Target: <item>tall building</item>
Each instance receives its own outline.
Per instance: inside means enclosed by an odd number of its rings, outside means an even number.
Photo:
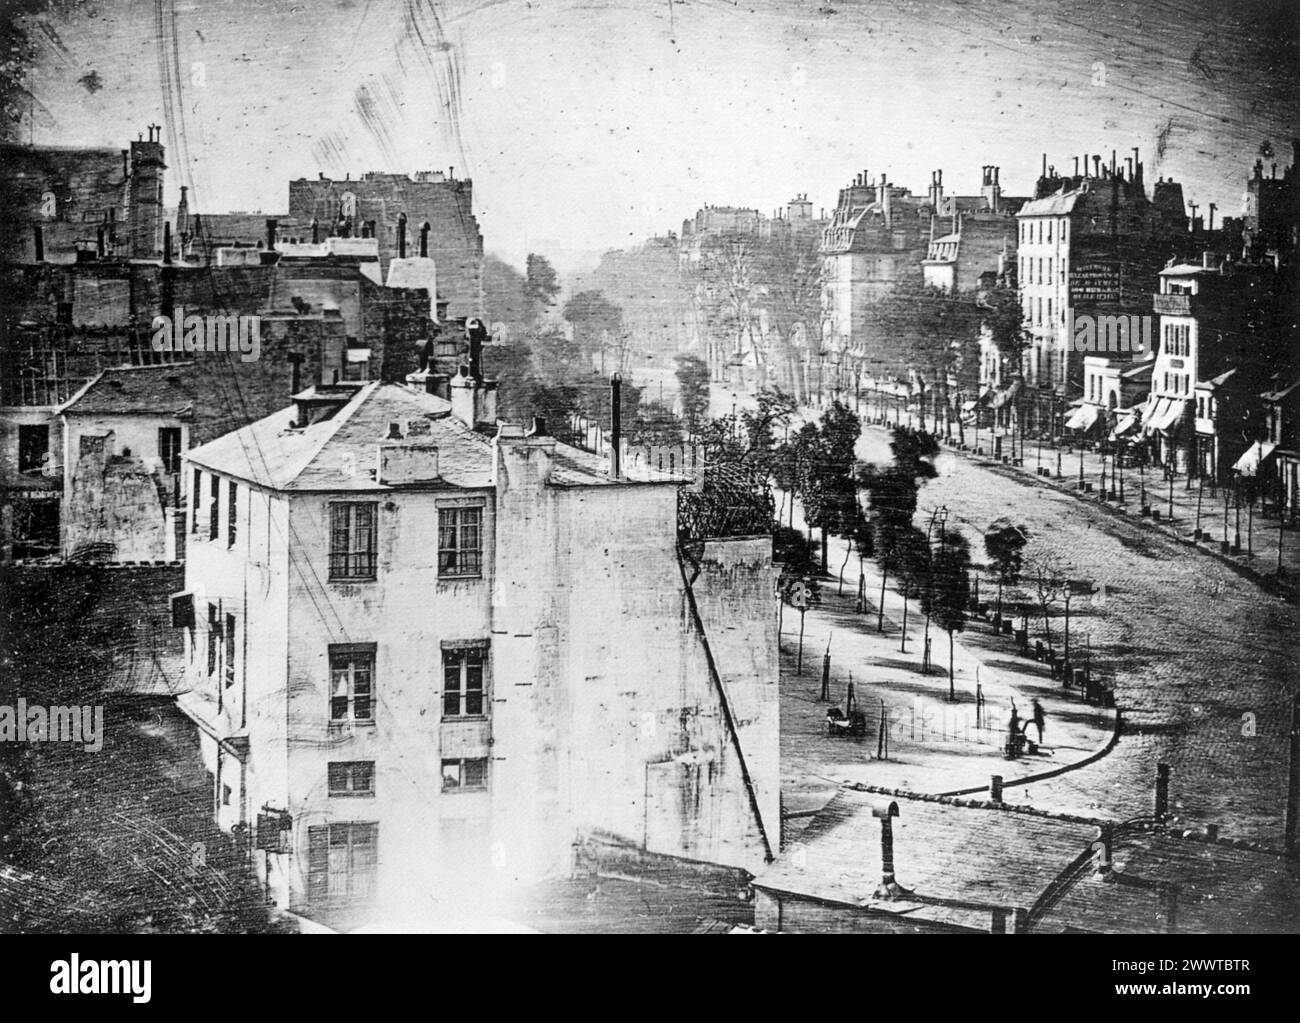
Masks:
[[[679,550],[678,492],[689,480],[641,465],[614,439],[609,461],[556,441],[539,422],[530,430],[494,422],[495,393],[472,348],[469,366],[453,379],[421,372],[403,384],[338,384],[303,390],[292,407],[188,453],[186,474],[193,514],[185,593],[175,598],[176,621],[187,637],[189,691],[180,704],[199,724],[221,827],[254,832],[254,864],[279,904],[326,920],[424,907],[455,885],[483,899],[502,886],[571,870],[576,840],[595,834],[637,850],[755,870],[775,853],[779,824],[777,652],[770,537],[705,539]]]
[[[1120,167],[1114,152],[1107,167],[1098,154],[1075,159],[1074,173],[1063,177],[1045,163],[1032,200],[1019,209],[1018,282],[1025,325],[1031,340],[1022,362],[1031,428],[1059,433],[1068,400],[1083,394],[1083,353],[1075,351],[1077,317],[1147,315],[1156,272],[1185,239],[1188,227],[1180,184],[1161,178],[1148,198],[1137,149]]]
[[[471,179],[456,179],[451,171],[422,171],[414,175],[368,172],[356,179],[300,178],[289,182],[289,218],[298,225],[300,234],[311,235],[313,222],[320,236],[369,236],[378,239],[381,268],[386,272],[391,259],[416,253],[423,237],[427,254],[437,265],[439,286],[453,319],[477,315],[483,307],[483,241],[473,209],[473,187]]]

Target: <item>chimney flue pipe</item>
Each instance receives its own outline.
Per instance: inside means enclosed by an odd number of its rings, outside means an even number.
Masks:
[[[163,265],[171,265],[172,261],[172,232],[170,222],[164,222],[163,227]]]
[[[269,217],[266,221],[266,248],[268,252],[275,251],[276,240],[276,236],[278,225],[278,220]]]
[[[400,213],[397,222],[397,234],[398,258],[406,258],[406,232],[407,218],[405,213]]]
[[[610,466],[610,478],[616,480],[621,479],[621,377],[620,373],[615,373],[610,377],[611,409]]]
[[[1155,817],[1162,818],[1168,814],[1168,798],[1170,771],[1169,765],[1161,763],[1157,765],[1157,776],[1155,794]]]

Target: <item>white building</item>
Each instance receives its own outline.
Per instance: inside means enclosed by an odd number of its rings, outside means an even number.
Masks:
[[[403,907],[454,891],[480,898],[511,883],[569,871],[575,840],[598,833],[636,849],[755,870],[776,851],[779,811],[776,617],[770,537],[707,541],[679,554],[676,495],[685,477],[604,460],[558,442],[541,428],[493,426],[492,391],[466,373],[451,381],[451,402],[409,385],[341,384],[301,392],[292,407],[187,453],[186,481],[193,497],[186,591],[175,599],[174,621],[186,630],[190,687],[180,705],[200,725],[220,825],[257,831],[255,864],[279,904],[328,920],[363,906]]]

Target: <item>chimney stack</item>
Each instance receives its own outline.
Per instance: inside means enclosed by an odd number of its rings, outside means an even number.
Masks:
[[[274,253],[276,244],[276,237],[278,225],[278,221],[273,218],[266,218],[266,250]]]
[[[1156,818],[1162,818],[1168,815],[1168,795],[1170,772],[1169,765],[1162,763],[1157,765],[1157,776],[1155,794],[1155,805],[1154,810]]]
[[[621,385],[622,381],[620,373],[615,373],[610,377],[611,409],[610,463],[610,479],[617,480],[622,479],[621,464]]]
[[[908,893],[896,881],[893,851],[892,818],[899,815],[898,803],[892,801],[873,806],[872,812],[881,822],[881,847],[882,881],[874,893],[877,898],[892,899]]]
[[[172,231],[170,222],[164,222],[163,227],[163,265],[172,265]]]

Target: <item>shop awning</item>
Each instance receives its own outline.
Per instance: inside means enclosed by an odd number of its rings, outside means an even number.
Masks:
[[[988,407],[994,409],[1000,408],[1015,398],[1019,392],[1021,385],[1020,381],[1015,381],[1011,385],[996,392],[989,402]]]
[[[1133,431],[1141,423],[1142,413],[1141,407],[1122,413],[1111,435],[1111,439],[1115,439]]]
[[[1275,444],[1256,441],[1234,465],[1234,471],[1243,477],[1252,477],[1256,476],[1260,468],[1273,454],[1276,448]]]
[[[1092,427],[1096,421],[1100,410],[1098,406],[1084,403],[1067,420],[1064,425],[1066,429],[1085,431]]]
[[[1148,422],[1149,428],[1153,430],[1166,431],[1176,425],[1183,418],[1189,401],[1176,399],[1162,399],[1164,405],[1160,407]]]

